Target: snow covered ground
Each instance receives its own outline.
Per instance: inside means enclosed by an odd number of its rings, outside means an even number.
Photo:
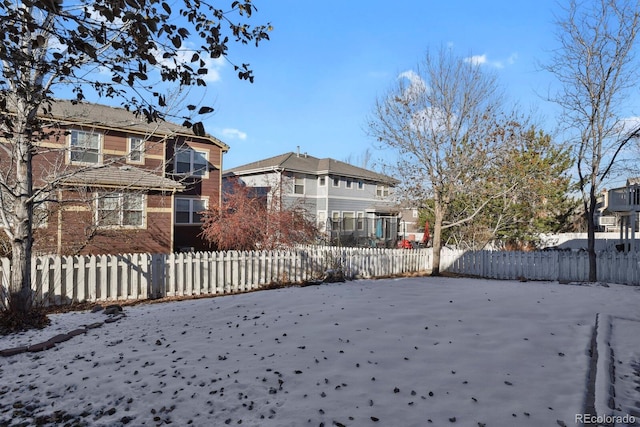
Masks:
[[[640,289],[617,285],[563,285],[547,282],[524,282],[424,277],[400,279],[365,280],[300,288],[296,287],[215,298],[125,307],[126,318],[98,327],[41,353],[25,353],[0,359],[0,425],[23,425],[154,426],[163,424],[205,426],[241,425],[246,426],[573,426],[584,409],[591,338],[597,312],[602,318],[623,317],[616,340],[628,365],[620,370],[633,388],[633,363],[640,363],[640,334],[633,333],[633,320],[640,318]],[[45,329],[0,338],[0,349],[38,343],[84,325],[105,321],[105,313],[76,312],[50,316],[53,324]],[[640,401],[640,393],[626,397],[626,402]]]

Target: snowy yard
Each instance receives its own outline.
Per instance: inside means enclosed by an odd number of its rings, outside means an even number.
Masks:
[[[640,335],[635,327],[640,316],[640,289],[618,285],[564,285],[548,282],[528,282],[427,278],[365,280],[327,285],[269,290],[234,296],[125,307],[126,318],[105,324],[45,351],[0,358],[0,425],[154,426],[163,424],[205,426],[474,426],[575,426],[575,416],[584,412],[591,339],[597,312],[601,322],[623,317],[615,343],[621,362],[616,374],[623,376],[616,387],[627,387],[617,395],[622,412],[638,411],[640,377]],[[107,318],[103,313],[76,312],[51,316],[52,325],[45,329],[0,338],[0,349],[33,344]],[[608,386],[598,385],[595,391],[605,397]]]

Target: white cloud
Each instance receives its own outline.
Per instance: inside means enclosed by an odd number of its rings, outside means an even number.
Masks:
[[[398,79],[405,79],[409,80],[409,84],[405,91],[404,96],[408,99],[412,99],[416,98],[427,91],[428,87],[422,78],[418,74],[411,70],[409,70],[399,74]]]
[[[487,59],[486,54],[482,54],[484,55],[474,55],[470,57],[464,59],[465,62],[471,63],[475,65],[480,65],[485,64],[487,63]]]
[[[446,131],[451,122],[456,120],[455,117],[447,117],[446,113],[437,107],[425,106],[426,107],[414,113],[411,121],[411,125],[414,129],[418,129],[423,132],[436,133],[440,133]],[[402,73],[398,76],[399,80],[403,78],[409,80],[409,84],[403,94],[405,100],[412,102],[419,102],[421,96],[430,90],[428,86],[422,78],[411,69]]]
[[[247,136],[247,134],[237,129],[227,128],[226,128],[221,131],[222,136],[229,139],[233,139],[246,140]]]
[[[630,133],[639,128],[640,126],[640,117],[636,116],[632,117],[628,117],[621,120],[619,124],[620,128],[620,132],[624,134]]]
[[[209,58],[205,59],[206,67],[209,72],[205,75],[201,76],[205,82],[211,83],[216,82],[221,80],[221,71],[226,63],[225,59],[221,56],[221,57],[215,59]]]
[[[484,65],[499,69],[505,68],[505,63],[508,65],[513,65],[516,61],[518,57],[518,53],[513,53],[505,60],[489,60],[486,54],[478,55],[474,55],[463,59],[465,62],[480,66],[480,65]]]
[[[412,84],[419,84],[423,86],[424,86],[424,83],[422,79],[418,74],[411,70],[409,70],[399,74],[398,78],[405,78],[409,80]]]
[[[206,57],[202,58],[205,63],[205,67],[208,71],[208,73],[200,76],[205,82],[210,83],[221,81],[221,71],[226,63],[225,58],[221,56],[221,57],[215,59]],[[189,65],[194,52],[192,49],[191,51],[187,45],[185,49],[177,52],[176,58],[176,62],[183,64]],[[171,60],[163,58],[163,52],[158,51],[154,54],[158,63],[168,67],[173,68],[173,64]],[[194,66],[198,66],[197,62]]]
[[[455,125],[457,119],[455,115],[449,115],[442,109],[435,107],[428,107],[413,115],[412,125],[416,129],[431,134],[439,134],[451,131],[451,126]]]

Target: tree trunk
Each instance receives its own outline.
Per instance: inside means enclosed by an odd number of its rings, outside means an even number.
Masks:
[[[11,279],[9,293],[9,311],[17,317],[25,319],[32,307],[33,303],[31,287],[31,247],[30,238],[25,240],[12,242]]]
[[[444,214],[442,209],[438,201],[436,200],[434,211],[433,241],[432,246],[432,252],[433,256],[432,265],[431,276],[440,276],[440,259],[442,244],[442,227]]]
[[[31,310],[33,302],[31,290],[31,261],[33,238],[33,211],[32,154],[30,139],[23,135],[17,139],[15,149],[16,187],[15,195],[13,199],[13,209],[11,233],[10,237],[12,250],[11,269],[11,275],[9,287],[9,309],[14,316],[24,319],[26,314]]]
[[[597,205],[597,201],[593,189],[596,188],[592,185],[590,195],[589,206],[586,212],[587,218],[587,249],[589,265],[589,269],[588,282],[597,282],[597,261],[595,247],[595,232],[596,228],[595,221],[595,210]]]

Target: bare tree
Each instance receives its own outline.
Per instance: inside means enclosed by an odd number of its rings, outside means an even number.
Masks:
[[[360,167],[364,169],[368,169],[371,168],[372,152],[368,147],[367,149],[355,158],[353,154],[349,154],[344,160],[344,162],[353,165]]]
[[[502,96],[495,75],[484,72],[477,64],[456,56],[448,48],[441,48],[434,56],[429,52],[415,70],[403,73],[387,94],[377,101],[368,127],[370,135],[385,147],[398,153],[397,172],[409,197],[419,202],[432,199],[433,217],[433,275],[438,275],[443,228],[457,226],[471,219],[494,197],[507,191],[502,184],[493,186],[491,177],[487,176],[487,166],[492,163],[506,141],[518,135],[523,124],[503,114]],[[473,195],[474,206],[470,206],[465,217],[449,222],[450,208],[457,196],[464,193]]]
[[[270,250],[282,248],[287,248],[300,244],[310,244],[314,242],[319,234],[314,218],[310,217],[302,205],[284,205],[279,199],[280,189],[274,186],[270,187],[248,187],[239,178],[230,178],[225,187],[225,192],[222,205],[211,208],[203,213],[203,230],[201,235],[219,250]],[[262,191],[271,188],[268,192]]]
[[[85,90],[94,90],[98,96],[120,100],[123,107],[151,121],[165,118],[162,109],[168,101],[160,83],[168,82],[177,87],[206,86],[205,78],[212,61],[217,58],[227,58],[229,46],[233,41],[244,44],[268,39],[269,25],[251,26],[248,21],[255,9],[250,0],[233,1],[228,9],[217,8],[208,3],[185,0],[170,4],[157,0],[121,1],[80,1],[72,4],[60,1],[20,1],[0,3],[0,65],[2,69],[0,80],[0,125],[3,141],[0,145],[5,173],[1,182],[2,208],[0,212],[5,232],[11,244],[11,270],[9,288],[9,314],[20,321],[27,321],[32,304],[30,268],[33,239],[34,207],[42,200],[41,193],[52,190],[52,184],[34,187],[33,156],[40,141],[49,138],[49,130],[40,118],[51,109],[51,102],[58,88],[66,86],[78,101],[85,99]],[[202,124],[191,120],[192,113],[207,113],[213,110],[208,106],[189,105],[184,120],[185,126],[191,126],[196,134],[204,133]],[[234,65],[239,78],[253,81],[253,74],[248,64]]]
[[[617,161],[632,140],[638,136],[640,127],[628,128],[622,115],[626,107],[625,102],[631,90],[637,87],[638,75],[634,52],[634,47],[640,27],[640,7],[635,0],[599,0],[592,2],[579,2],[571,0],[565,8],[566,15],[557,21],[557,39],[560,45],[544,68],[555,76],[560,84],[560,90],[550,98],[562,108],[562,124],[574,135],[571,141],[578,175],[578,185],[587,222],[589,265],[589,281],[597,281],[595,242],[597,199],[603,183],[611,174]]]

